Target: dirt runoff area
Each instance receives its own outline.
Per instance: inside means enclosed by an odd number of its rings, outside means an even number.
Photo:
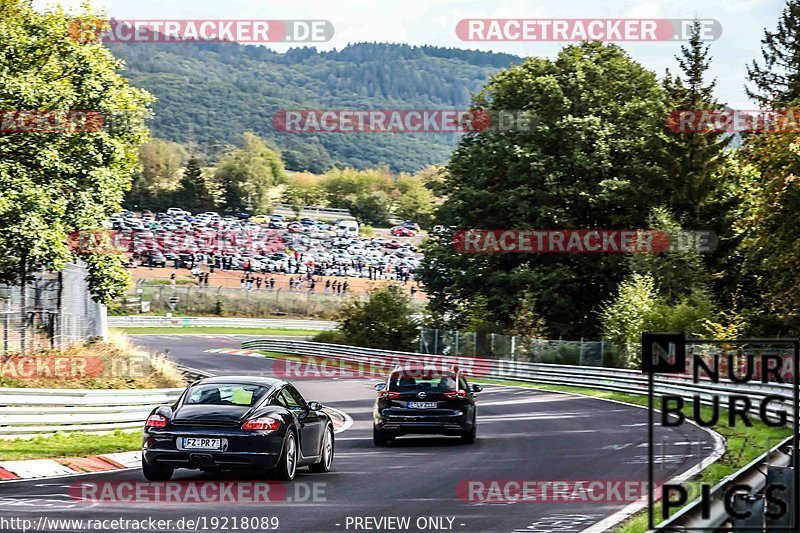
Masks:
[[[406,293],[410,296],[412,287],[416,289],[414,293],[414,298],[425,298],[425,293],[416,281],[410,280],[404,285],[401,281],[391,280],[372,280],[361,278],[334,276],[315,276],[316,283],[315,292],[321,294],[325,293],[325,284],[328,280],[348,283],[348,293],[355,294],[363,294],[388,284],[394,284],[404,287]],[[197,285],[197,278],[187,269],[137,267],[128,270],[134,283],[139,280],[169,282],[172,273],[175,272],[177,286],[189,284]],[[242,288],[241,280],[245,276],[244,272],[215,270],[213,274],[206,268],[201,272],[209,274],[209,287],[219,287]],[[304,281],[301,291],[308,291],[308,284],[305,280],[305,276],[285,274],[267,274],[253,273],[252,278],[260,277],[264,279],[275,278],[275,289],[288,290],[290,286],[290,278],[297,280],[302,277]],[[259,290],[254,283],[252,290]],[[261,290],[265,290],[266,286],[262,284]]]

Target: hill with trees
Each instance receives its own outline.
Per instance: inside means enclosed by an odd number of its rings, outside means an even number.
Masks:
[[[189,146],[212,160],[238,142],[245,132],[252,132],[280,148],[287,169],[320,173],[334,166],[349,166],[360,169],[388,164],[393,172],[414,172],[432,164],[445,164],[458,141],[457,134],[434,133],[416,134],[365,134],[337,133],[305,134],[277,132],[273,126],[273,114],[284,109],[466,109],[473,94],[482,88],[493,73],[523,60],[512,55],[426,46],[418,47],[397,44],[363,43],[350,45],[340,50],[323,52],[310,48],[297,48],[281,54],[262,46],[248,46],[230,43],[109,43],[112,53],[126,62],[125,75],[133,85],[146,89],[157,98],[154,119],[150,125],[154,136]]]

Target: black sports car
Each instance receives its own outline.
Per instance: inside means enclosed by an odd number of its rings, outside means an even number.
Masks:
[[[177,467],[210,471],[236,469],[254,469],[272,472],[278,479],[293,480],[297,467],[308,465],[313,472],[329,472],[334,456],[334,431],[330,417],[318,402],[307,402],[291,384],[273,378],[241,376],[219,376],[200,380],[189,386],[172,406],[161,406],[153,410],[145,424],[142,449],[142,467],[145,478],[152,481],[168,481]]]
[[[475,384],[469,386],[463,373],[457,368],[447,371],[443,371],[420,366],[416,367],[397,368],[392,372],[385,383],[380,383],[375,386],[378,396],[375,401],[373,412],[373,441],[376,446],[383,446],[398,436],[409,434],[438,434],[460,436],[463,442],[472,444],[476,437],[476,405],[473,393],[481,392],[482,386]]]

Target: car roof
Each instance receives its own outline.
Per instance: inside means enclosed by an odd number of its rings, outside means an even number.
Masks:
[[[458,369],[451,368],[445,369],[436,366],[428,365],[419,365],[414,364],[410,365],[404,365],[398,368],[393,369],[392,374],[401,372],[405,373],[424,372],[436,372],[443,375],[454,375],[458,373]]]
[[[216,376],[202,379],[196,384],[242,384],[259,385],[279,388],[289,383],[282,380],[268,377],[260,376],[227,375],[225,376]]]

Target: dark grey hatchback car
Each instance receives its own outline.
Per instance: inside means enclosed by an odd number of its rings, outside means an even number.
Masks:
[[[457,368],[445,371],[420,366],[394,369],[385,382],[375,385],[378,396],[375,401],[373,412],[373,444],[382,447],[400,435],[417,434],[436,434],[458,436],[466,443],[473,443],[476,437],[476,404],[474,394],[482,390],[480,385],[468,383],[463,373]]]

